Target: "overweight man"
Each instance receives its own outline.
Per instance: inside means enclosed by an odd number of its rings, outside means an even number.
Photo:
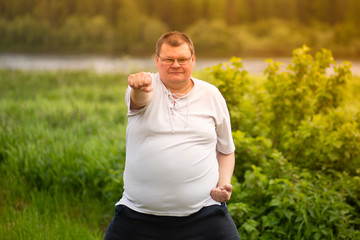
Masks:
[[[163,240],[240,240],[238,232],[225,203],[230,199],[232,191],[231,180],[235,163],[234,152],[235,148],[232,137],[229,113],[224,98],[216,87],[204,81],[192,77],[196,59],[194,46],[190,38],[184,33],[173,31],[162,35],[156,45],[155,62],[158,72],[131,74],[128,78],[128,88],[126,94],[126,101],[128,108],[128,121],[126,137],[126,157],[124,173],[124,189],[121,199],[115,204],[115,214],[106,231],[105,240]]]

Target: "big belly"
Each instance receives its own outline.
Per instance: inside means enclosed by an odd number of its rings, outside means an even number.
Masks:
[[[211,189],[216,186],[218,179],[218,166],[215,150],[196,148],[197,152],[190,146],[182,151],[174,152],[174,148],[162,149],[141,149],[130,158],[127,159],[124,175],[124,184],[125,190],[129,198],[139,207],[153,211],[177,211],[194,207],[204,201],[209,197]],[[146,156],[141,155],[142,151],[147,152]]]

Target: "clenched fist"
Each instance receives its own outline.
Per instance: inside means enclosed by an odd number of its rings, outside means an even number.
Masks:
[[[132,89],[130,97],[131,101],[130,104],[130,108],[133,109],[139,109],[149,104],[152,98],[153,94],[152,79],[151,75],[147,73],[141,72],[142,73],[138,73],[129,75],[128,80],[128,84]]]
[[[152,85],[152,79],[151,75],[147,73],[141,72],[142,73],[138,73],[129,75],[128,80],[128,85],[134,89],[135,90],[140,90],[146,92],[150,92],[153,90]]]
[[[232,193],[232,186],[231,184],[227,184],[223,186],[219,186],[213,189],[212,189],[211,193],[211,197],[215,200],[219,202],[224,202],[229,201]]]

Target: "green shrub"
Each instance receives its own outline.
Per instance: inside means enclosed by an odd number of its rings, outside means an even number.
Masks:
[[[210,71],[214,79],[213,83],[218,87],[227,101],[232,119],[233,136],[236,149],[235,153],[236,161],[233,183],[233,195],[229,203],[229,209],[237,225],[242,239],[358,239],[360,224],[360,180],[358,176],[360,172],[360,137],[358,100],[352,100],[357,97],[356,80],[351,80],[350,64],[346,62],[339,66],[335,62],[330,51],[323,50],[315,54],[315,58],[308,53],[310,49],[305,46],[294,51],[292,62],[285,71],[280,72],[280,64],[269,60],[269,65],[265,72],[267,77],[265,82],[254,81],[247,76],[247,72],[242,69],[241,59],[233,58],[227,63],[215,66]],[[353,107],[346,106],[344,101],[354,103]],[[351,89],[346,85],[349,81],[352,85]]]
[[[333,169],[339,171],[347,170],[352,172],[359,167],[360,151],[360,129],[353,115],[344,111],[344,89],[351,76],[350,63],[345,62],[342,66],[337,66],[330,51],[324,50],[317,53],[314,60],[308,52],[307,46],[294,51],[294,56],[287,72],[279,73],[278,64],[272,62],[267,69],[268,79],[266,87],[269,94],[267,107],[273,114],[269,123],[271,127],[271,137],[274,147],[279,149],[288,159],[299,166],[314,169]],[[333,69],[334,73],[330,75],[327,70],[331,65],[335,65]]]
[[[270,108],[267,110],[273,114],[270,121],[271,131],[271,136],[274,146],[280,148],[288,133],[294,131],[299,125],[301,121],[310,119],[317,114],[325,114],[329,111],[341,106],[343,103],[342,89],[351,75],[349,62],[339,67],[334,67],[334,74],[330,76],[326,75],[326,70],[335,62],[330,51],[326,50],[317,53],[315,59],[308,53],[310,49],[305,46],[302,48],[294,50],[292,62],[285,72],[279,72],[279,63],[275,63],[269,60],[270,65],[265,71],[267,77],[266,88],[268,93],[267,106]]]
[[[327,115],[316,115],[309,121],[302,121],[292,137],[283,145],[284,154],[295,163],[299,166],[311,169],[326,170],[346,171],[354,175],[356,174],[356,170],[360,168],[360,131],[359,126],[352,115],[338,110],[330,113]]]
[[[360,223],[360,216],[358,212],[359,206],[355,207],[348,203],[348,199],[349,195],[343,190],[344,186],[350,186],[346,180],[334,181],[334,178],[324,176],[322,173],[311,173],[305,170],[299,170],[288,165],[281,170],[284,171],[284,177],[274,178],[270,178],[263,172],[261,168],[254,166],[246,173],[244,182],[239,183],[234,180],[234,194],[232,202],[229,205],[229,210],[235,220],[237,226],[242,239],[357,239],[360,235],[358,230]],[[357,185],[360,179],[357,177]]]
[[[220,64],[216,65],[209,69],[211,74],[213,78],[213,82],[218,88],[221,91],[227,102],[227,104],[231,117],[232,131],[240,130],[245,131],[245,129],[248,129],[248,124],[246,124],[250,116],[256,114],[253,109],[253,106],[245,107],[245,105],[251,104],[250,100],[247,94],[250,82],[248,77],[248,73],[243,68],[242,59],[240,58],[232,57],[228,63]]]

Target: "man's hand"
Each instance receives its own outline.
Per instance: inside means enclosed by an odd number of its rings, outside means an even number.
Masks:
[[[213,199],[219,202],[224,202],[229,201],[232,193],[232,186],[231,184],[227,184],[222,186],[217,186],[217,187],[212,189],[211,194],[210,194]]]
[[[153,90],[152,85],[152,80],[151,75],[147,73],[141,72],[142,73],[138,73],[129,75],[128,80],[128,85],[134,89],[135,90],[140,90],[146,92],[150,92]]]
[[[143,72],[135,74],[133,74],[129,75],[128,80],[128,85],[132,88],[130,96],[131,100],[130,107],[132,109],[139,109],[149,104],[152,98],[153,94],[152,79],[151,75]]]

